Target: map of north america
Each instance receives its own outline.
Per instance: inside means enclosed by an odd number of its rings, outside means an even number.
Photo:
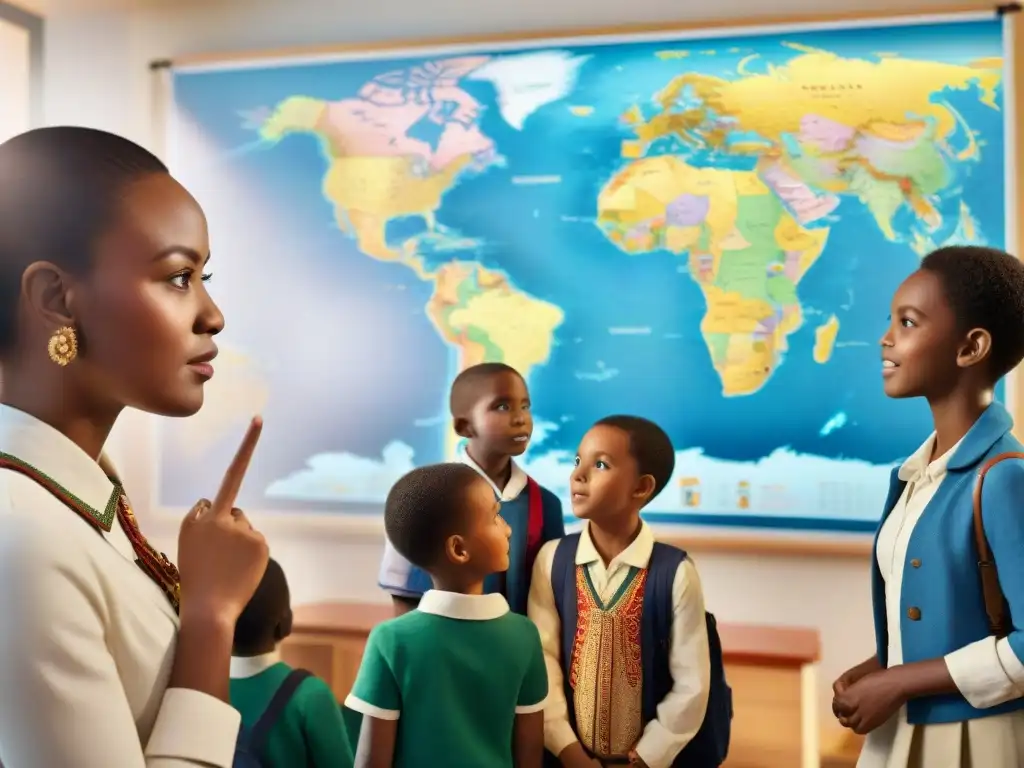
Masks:
[[[881,390],[878,347],[896,287],[930,250],[949,244],[1008,245],[1002,30],[994,20],[744,33],[704,40],[666,34],[611,40],[588,38],[368,52],[174,73],[179,126],[173,164],[208,212],[220,269],[242,271],[213,287],[231,319],[222,365],[200,417],[162,431],[169,450],[190,460],[163,470],[161,486],[171,500],[229,459],[229,435],[257,409],[283,430],[254,470],[252,508],[379,505],[396,478],[416,465],[453,459],[461,448],[448,414],[448,388],[459,371],[486,360],[505,362],[524,374],[532,395],[535,429],[522,465],[533,477],[564,497],[578,441],[589,424],[611,413],[637,413],[662,424],[676,446],[676,475],[649,511],[667,522],[873,530],[891,468],[915,449],[931,427],[925,404],[888,400]],[[315,359],[316,380],[295,376]]]
[[[951,182],[947,157],[966,160],[979,150],[974,136],[957,111],[937,97],[947,88],[976,88],[980,104],[996,110],[995,91],[1001,79],[1001,58],[961,66],[888,56],[871,63],[789,43],[797,55],[783,66],[756,73],[758,55],[743,58],[731,79],[686,73],[672,79],[643,106],[634,104],[619,119],[634,135],[621,143],[623,166],[597,195],[595,223],[626,256],[665,250],[684,258],[708,305],[700,327],[725,397],[755,394],[783,361],[788,337],[805,323],[798,290],[801,279],[825,252],[829,234],[828,220],[845,194],[867,207],[885,238],[897,240],[892,218],[905,206],[918,218],[911,245],[921,255],[937,245],[929,237],[943,222],[930,200]],[[435,269],[426,268],[418,248],[426,239],[456,251],[473,243],[447,242],[435,219],[446,193],[466,174],[478,174],[504,162],[497,145],[480,130],[481,104],[460,86],[466,80],[488,80],[496,87],[502,117],[516,129],[537,109],[571,95],[577,71],[588,57],[546,51],[502,57],[470,56],[441,59],[375,76],[355,97],[331,102],[295,94],[277,105],[259,127],[263,139],[275,142],[294,132],[310,132],[320,140],[326,163],[322,189],[335,208],[337,225],[368,258],[398,262],[435,287],[425,311],[443,339],[458,350],[460,369],[486,360],[506,362],[526,374],[546,361],[563,315],[560,308],[517,289],[512,277],[457,257]],[[687,148],[757,158],[754,170],[745,171],[694,166],[686,160]],[[426,233],[397,242],[387,239],[387,223],[409,216],[423,217]],[[819,326],[815,362],[826,363],[841,328],[832,315]],[[962,207],[963,229],[970,230],[972,220],[968,207]],[[965,129],[962,147],[950,143],[960,127]],[[574,112],[585,119],[588,110],[575,106]]]

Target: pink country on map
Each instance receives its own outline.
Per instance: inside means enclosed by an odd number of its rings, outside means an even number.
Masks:
[[[778,157],[767,157],[758,165],[762,179],[790,209],[801,224],[807,224],[821,219],[835,211],[841,201],[837,195],[815,192],[809,185],[789,170]]]
[[[839,152],[847,148],[856,134],[855,129],[833,120],[814,114],[808,114],[801,117],[800,122],[799,137],[801,142],[811,146],[816,146],[821,152]]]
[[[441,170],[458,158],[467,155],[482,159],[496,157],[495,145],[478,127],[480,104],[458,84],[461,79],[487,62],[486,55],[433,61],[404,70],[394,70],[375,77],[361,88],[357,97],[326,103],[320,130],[340,155],[371,157],[397,157],[413,155],[424,159],[431,171]],[[411,129],[426,119],[441,130],[435,146],[410,134]]]

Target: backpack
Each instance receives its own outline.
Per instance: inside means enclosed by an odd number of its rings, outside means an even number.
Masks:
[[[301,683],[306,679],[313,676],[311,672],[303,669],[294,669],[289,673],[272,697],[266,709],[252,728],[248,728],[243,724],[240,729],[233,761],[232,768],[268,768],[264,754],[270,733],[278,721]]]
[[[1009,614],[1009,606],[1000,586],[997,569],[985,531],[982,510],[982,490],[985,477],[993,467],[1008,459],[1024,459],[1024,452],[1005,452],[992,457],[977,471],[973,493],[973,527],[975,542],[978,553],[978,563],[984,607],[989,623],[990,632],[997,638],[1006,638],[1013,629],[1013,623]]]
[[[686,557],[684,550],[655,541],[648,565],[641,622],[641,636],[643,667],[642,706],[644,725],[655,718],[657,705],[671,690],[673,684],[669,666],[670,642],[673,614],[672,585],[678,568]],[[683,749],[671,765],[682,768],[718,768],[727,758],[733,712],[732,692],[725,678],[723,654],[715,617],[710,613],[706,613],[710,661],[710,687],[707,709],[703,723],[694,737]],[[571,724],[576,721],[569,673],[565,666],[572,657],[577,622],[576,567],[575,559],[580,533],[563,537],[556,547],[551,576],[553,595],[562,626],[561,651],[565,692]]]
[[[531,477],[527,477],[528,509],[528,519],[526,553],[526,573],[531,574],[536,557],[543,543],[543,533],[544,515],[542,495],[540,485]]]

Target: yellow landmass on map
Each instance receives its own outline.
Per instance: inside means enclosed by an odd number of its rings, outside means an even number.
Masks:
[[[311,97],[301,96],[292,96],[279,103],[268,118],[260,125],[259,136],[266,141],[279,141],[289,133],[305,131],[315,131],[325,112],[327,105],[325,101]]]
[[[826,321],[815,329],[815,343],[813,351],[813,358],[816,363],[823,364],[829,361],[833,353],[836,340],[840,326],[839,320],[833,313]]]
[[[427,305],[427,314],[444,340],[457,350],[459,370],[484,362],[504,362],[525,375],[536,366],[547,361],[551,353],[555,330],[564,320],[564,312],[555,305],[533,297],[512,287],[504,274],[485,268],[477,262],[448,262],[437,269],[434,276],[434,292]],[[454,455],[453,431],[445,455]]]
[[[910,243],[912,250],[921,258],[942,245],[983,245],[987,244],[966,202],[961,200],[959,206],[958,224],[952,235],[944,242],[936,243],[932,238],[920,233],[915,233]]]
[[[686,50],[676,49],[677,50],[670,49],[666,50],[662,50],[654,52],[656,57],[661,60],[677,60],[686,58],[690,56],[690,51]]]
[[[595,107],[586,105],[575,105],[569,107],[570,113],[578,117],[589,117],[593,115]]]
[[[361,252],[385,262],[402,258],[401,250],[389,246],[385,236],[387,223],[392,219],[405,216],[420,216],[427,222],[428,228],[433,228],[435,211],[440,207],[443,195],[452,185],[455,179],[471,160],[470,156],[461,156],[438,172],[422,176],[413,173],[413,159],[406,157],[340,157],[333,160],[323,180],[323,195],[334,204],[337,226],[355,237]]]
[[[953,154],[959,162],[975,158],[981,150],[973,130],[943,95],[950,90],[971,90],[984,106],[999,110],[997,98],[1002,78],[1002,59],[988,58],[961,65],[894,57],[873,61],[851,58],[796,43],[784,44],[799,54],[784,65],[761,64],[755,54],[743,58],[736,67],[735,78],[688,72],[676,77],[654,96],[654,111],[632,106],[621,117],[634,136],[622,142],[621,155],[628,160],[646,157],[653,144],[665,138],[704,150],[752,156],[770,164],[780,185],[772,190],[785,198],[789,183],[778,169],[818,190],[835,195],[851,194],[861,198],[887,239],[898,240],[893,217],[905,205],[933,232],[943,227],[942,215],[932,202],[951,181],[945,158]],[[801,215],[823,217],[837,206],[824,201],[812,201],[805,191],[800,193]]]
[[[799,224],[755,172],[696,167],[670,154],[633,161],[602,189],[598,197],[598,224],[609,239],[626,253],[637,255],[661,249],[688,255],[689,272],[703,292],[708,307],[700,327],[725,396],[747,395],[761,389],[788,348],[788,337],[803,324],[803,315],[795,287],[821,254],[830,231],[826,227],[808,229]]]
[[[448,262],[435,271],[435,289],[427,307],[427,314],[445,340],[458,347],[461,356],[460,369],[483,362],[505,362],[521,372],[547,361],[551,353],[554,331],[564,320],[564,312],[557,306],[533,297],[512,287],[502,273],[487,269],[475,262]]]
[[[429,271],[417,249],[417,236],[393,244],[387,241],[387,226],[393,219],[420,216],[432,232],[435,228],[435,212],[473,158],[470,154],[453,157],[440,170],[429,169],[423,158],[401,153],[385,156],[360,154],[352,149],[355,145],[331,127],[325,101],[299,96],[283,100],[262,125],[261,136],[268,141],[277,141],[289,133],[306,132],[320,137],[328,165],[322,181],[323,196],[333,205],[338,228],[355,239],[360,252],[373,259],[401,264],[434,286],[424,311],[442,338],[456,351],[459,370],[483,362],[505,362],[527,377],[534,366],[546,362],[551,354],[555,330],[563,321],[563,310],[515,288],[504,274],[489,270],[474,262],[451,261]],[[573,113],[584,117],[594,110],[590,106],[572,107]],[[455,435],[451,433],[445,455],[454,456]]]
[[[999,70],[1004,64],[1002,57],[988,57],[986,58],[978,59],[970,62],[969,66],[978,69]]]
[[[762,74],[751,74],[741,79],[731,80],[695,73],[686,73],[675,78],[656,98],[666,110],[688,89],[718,114],[735,119],[739,131],[753,131],[768,139],[779,140],[783,134],[799,131],[801,118],[809,114],[818,114],[851,127],[863,126],[876,122],[904,124],[909,113],[935,120],[937,137],[944,140],[956,129],[956,119],[946,106],[932,100],[932,95],[950,88],[964,88],[976,84],[982,91],[981,102],[997,109],[997,92],[1001,79],[1001,70],[901,58],[885,58],[877,62],[842,57],[830,52],[791,46],[808,52]]]

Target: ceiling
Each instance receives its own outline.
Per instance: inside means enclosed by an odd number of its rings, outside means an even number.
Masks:
[[[207,5],[224,5],[230,2],[244,2],[245,0],[60,0],[0,0],[23,8],[28,11],[42,15],[53,15],[108,10],[125,10],[202,4]]]

